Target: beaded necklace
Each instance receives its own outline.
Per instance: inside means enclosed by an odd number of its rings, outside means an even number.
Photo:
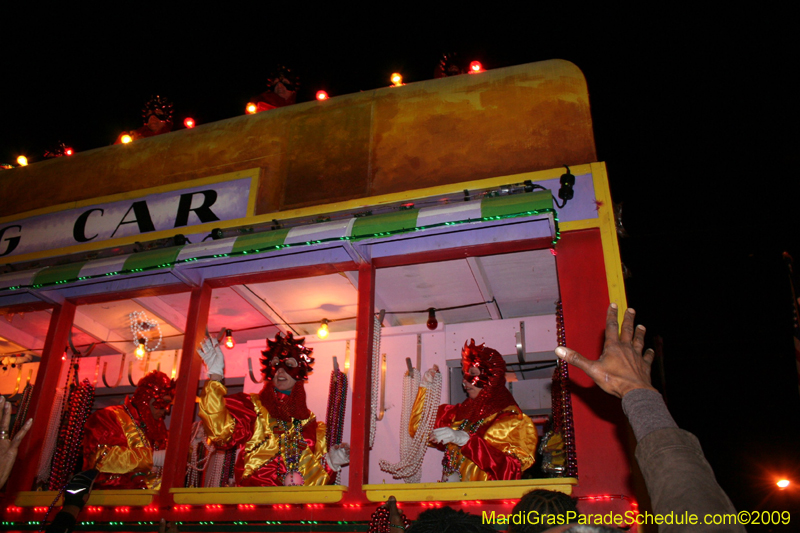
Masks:
[[[442,481],[446,481],[451,474],[459,474],[459,481],[461,478],[460,469],[466,459],[463,455],[459,446],[452,444],[447,445],[445,454],[442,461],[443,470]],[[486,422],[486,418],[483,418],[471,424],[468,420],[462,420],[457,429],[464,431],[472,435]]]
[[[401,414],[400,437],[400,462],[393,464],[383,460],[379,461],[380,468],[407,483],[419,483],[421,479],[421,470],[425,453],[428,447],[428,440],[434,425],[441,393],[442,377],[441,373],[435,373],[433,382],[429,386],[423,404],[421,420],[413,438],[408,434],[410,415],[420,382],[420,372],[414,368],[411,373],[405,373],[403,384],[403,401]]]
[[[302,484],[297,482],[303,479],[299,471],[300,458],[302,453],[301,449],[300,442],[304,440],[302,434],[302,421],[293,418],[290,423],[279,419],[279,424],[283,430],[279,439],[279,445],[280,453],[283,458],[287,471],[284,477],[284,483],[293,485]]]
[[[347,376],[336,368],[331,373],[326,420],[327,424],[326,431],[326,441],[329,449],[341,443],[343,438],[345,412],[346,406]],[[336,472],[334,484],[338,485],[341,484],[341,480],[338,472]]]

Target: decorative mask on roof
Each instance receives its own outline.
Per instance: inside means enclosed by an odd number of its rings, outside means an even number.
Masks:
[[[142,116],[144,124],[147,124],[150,116],[155,115],[159,120],[171,123],[173,118],[173,103],[166,98],[159,95],[157,95],[149,100],[142,109]]]

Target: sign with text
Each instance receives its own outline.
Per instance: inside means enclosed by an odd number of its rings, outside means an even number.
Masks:
[[[73,209],[40,215],[0,224],[0,260],[19,255],[132,236],[147,238],[148,233],[246,217],[252,176],[178,190],[147,195],[136,198],[95,204]]]

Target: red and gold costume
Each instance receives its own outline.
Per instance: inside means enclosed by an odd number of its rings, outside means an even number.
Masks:
[[[458,405],[439,405],[434,428],[448,427],[469,434],[469,440],[462,447],[452,443],[446,444],[443,462],[443,481],[452,480],[456,473],[462,481],[509,480],[521,479],[522,472],[534,464],[538,436],[532,420],[524,414],[505,385],[506,366],[502,357],[497,351],[482,345],[476,346],[473,339],[470,345],[465,344],[462,353],[462,368],[465,380],[482,389],[475,399],[468,398]],[[427,388],[421,386],[410,416],[409,431],[412,437],[416,432],[422,413]],[[470,375],[469,370],[472,366],[480,371],[480,375]]]
[[[153,452],[166,449],[168,433],[164,420],[154,418],[150,409],[151,404],[165,410],[171,402],[175,383],[165,373],[153,371],[141,379],[134,394],[126,398],[123,405],[109,407],[96,411],[87,419],[83,444],[84,458],[84,470],[95,468],[100,472],[93,488],[110,489],[131,489],[136,488],[159,489],[161,480],[160,470],[153,467]]]
[[[268,350],[263,352],[262,369],[266,379],[264,386],[259,393],[226,395],[227,390],[221,383],[211,380],[205,385],[199,405],[199,412],[207,434],[218,449],[238,448],[239,452],[234,467],[235,482],[239,486],[321,485],[333,483],[335,473],[327,464],[325,458],[328,451],[325,422],[317,422],[315,415],[307,409],[304,384],[312,362],[311,349],[302,345],[304,339],[294,340],[290,332],[285,338],[279,334],[274,341],[268,339]],[[289,394],[276,390],[272,381],[278,367],[285,369],[297,381]],[[291,368],[284,362],[291,357],[298,365]],[[286,481],[298,475],[297,482]]]

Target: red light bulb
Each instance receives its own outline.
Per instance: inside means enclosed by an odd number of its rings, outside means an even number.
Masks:
[[[185,127],[190,129],[194,127],[195,127],[195,122],[191,117],[187,117],[184,121],[184,125]]]
[[[322,90],[316,92],[316,99],[320,101],[323,101],[328,99],[329,97],[326,91]]]
[[[480,62],[476,61],[472,61],[470,64],[469,69],[469,73],[472,74],[483,72],[482,64]]]
[[[235,345],[235,342],[232,336],[232,330],[230,329],[226,329],[225,336],[226,334],[225,342],[225,346],[229,349],[233,349]]]
[[[68,147],[69,148],[66,148],[65,153],[68,157],[69,156],[73,155],[74,152],[73,149]]]
[[[428,311],[429,316],[426,325],[429,330],[436,330],[438,326],[438,321],[435,315],[435,308],[429,308]]]

